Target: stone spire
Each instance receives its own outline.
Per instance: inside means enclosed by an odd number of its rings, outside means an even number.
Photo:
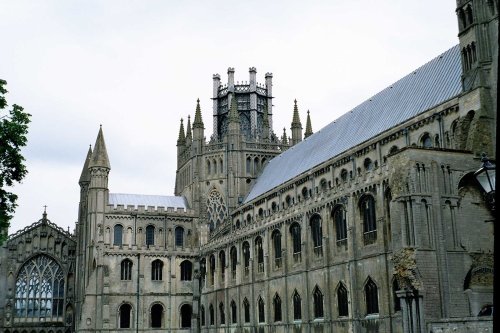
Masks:
[[[89,163],[88,167],[90,168],[97,167],[101,167],[105,168],[110,169],[110,165],[106,147],[103,135],[102,126],[101,124],[99,131],[94,147]]]
[[[302,141],[302,126],[299,115],[297,103],[297,100],[294,100],[294,106],[293,117],[291,125],[292,139],[291,144],[292,146]]]
[[[79,180],[79,184],[82,184],[86,182],[90,182],[90,178],[89,165],[92,154],[92,150],[90,145],[89,148],[84,164]]]
[[[202,120],[200,104],[200,100],[198,99],[197,98],[197,103],[194,120],[193,125],[193,129],[197,128],[201,128],[204,129],[204,125]]]
[[[282,144],[284,145],[288,145],[288,140],[286,130],[286,128],[283,128],[283,134],[281,138]]]
[[[234,94],[232,94],[231,103],[228,120],[229,123],[233,122],[238,123],[240,122],[239,116],[237,108],[236,95]]]
[[[181,117],[179,133],[177,142],[177,146],[184,146],[185,144],[186,139],[185,134],[183,122],[183,120]]]
[[[313,134],[312,128],[310,115],[310,111],[308,109],[307,114],[306,129],[304,134],[304,138],[307,138]]]
[[[188,114],[188,121],[186,131],[186,145],[190,145],[192,141],[192,137],[191,124],[190,117]]]

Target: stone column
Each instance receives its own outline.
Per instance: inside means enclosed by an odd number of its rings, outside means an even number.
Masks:
[[[414,290],[404,289],[396,292],[396,294],[400,300],[401,304],[403,325],[403,332],[408,333],[425,333],[424,321],[423,314],[423,297],[419,294],[418,290]]]

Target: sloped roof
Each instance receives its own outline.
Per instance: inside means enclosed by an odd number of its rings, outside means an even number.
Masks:
[[[135,194],[109,193],[109,199],[108,203],[113,206],[120,205],[132,205],[136,207],[142,205],[146,207],[150,206],[167,208],[168,207],[180,208],[187,209],[187,203],[184,197],[178,196],[147,195]]]
[[[462,90],[461,81],[462,71],[461,67],[459,46],[457,45],[442,54],[385,89],[326,126],[316,133],[271,160],[265,168],[246,198],[245,203],[257,197],[279,185],[365,141],[419,114],[460,94]]]

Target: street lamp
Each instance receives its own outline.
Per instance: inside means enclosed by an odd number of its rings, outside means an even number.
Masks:
[[[495,212],[495,174],[496,166],[490,162],[485,153],[483,153],[481,158],[482,164],[480,168],[474,174],[474,176],[478,182],[481,186],[485,193],[486,199],[492,211]]]

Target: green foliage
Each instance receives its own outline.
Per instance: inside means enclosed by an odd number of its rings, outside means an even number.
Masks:
[[[4,95],[8,92],[4,86],[8,83],[0,78],[0,245],[5,241],[10,221],[12,219],[16,206],[17,195],[9,191],[9,188],[13,186],[15,182],[21,182],[28,172],[24,163],[25,159],[21,154],[21,148],[25,146],[27,142],[28,125],[30,122],[31,115],[25,112],[21,106],[14,104],[10,110],[4,110],[7,106],[7,102]]]

